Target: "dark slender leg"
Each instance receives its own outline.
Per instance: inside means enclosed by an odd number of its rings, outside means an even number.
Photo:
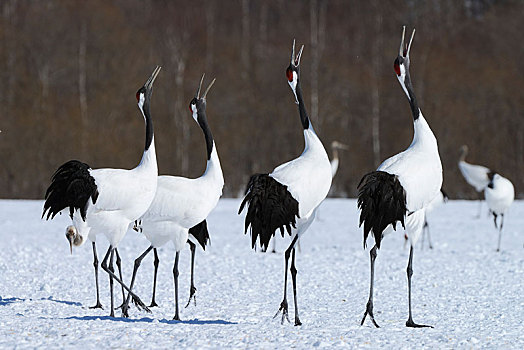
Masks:
[[[96,294],[97,300],[95,305],[90,307],[90,309],[94,309],[98,308],[103,309],[102,305],[100,302],[99,293],[98,272],[98,264],[99,262],[97,257],[96,244],[95,242],[92,242],[92,246],[93,254],[94,257],[93,264],[95,271]]]
[[[273,318],[277,318],[276,317],[282,310],[282,319],[281,323],[283,324],[285,319],[289,322],[288,312],[287,293],[287,281],[288,263],[291,252],[294,248],[294,246],[298,238],[297,234],[292,241],[290,245],[285,252],[285,268],[284,291],[284,296],[279,309]]]
[[[373,311],[373,295],[374,273],[374,267],[375,261],[377,254],[377,246],[375,245],[370,251],[370,262],[371,270],[370,289],[370,293],[368,301],[366,306],[366,310],[363,318],[361,322],[362,326],[364,322],[367,315],[369,315],[373,324],[375,325],[375,327],[379,328],[379,326],[376,322],[374,318]]]
[[[426,221],[426,228],[428,240],[430,250],[431,249],[433,249],[433,244],[432,246],[431,240],[429,226]]]
[[[295,326],[297,326],[302,325],[302,324],[299,318],[298,311],[297,297],[296,288],[296,277],[297,271],[295,265],[295,248],[293,248],[291,257],[292,257],[290,269],[291,274],[292,278],[293,290],[294,299],[295,315]]]
[[[151,303],[149,307],[157,307],[158,305],[155,300],[156,290],[157,272],[158,270],[159,260],[157,252],[157,248],[155,248],[153,249],[154,255],[154,272],[153,291]]]
[[[179,252],[177,250],[175,257],[175,261],[173,269],[174,282],[175,288],[175,315],[173,319],[176,320],[180,320],[179,314],[178,297],[178,278],[179,274],[178,267],[179,256]]]
[[[133,272],[130,287],[130,291],[133,288],[136,276],[137,271],[142,261],[153,248],[153,246],[149,246],[135,261],[134,264],[134,268]],[[131,294],[128,293],[127,298],[123,299],[125,300],[122,306],[122,317],[129,317],[128,312],[128,310]]]
[[[117,248],[114,249],[116,256],[116,263],[119,273],[120,280],[124,281],[123,280],[121,265],[121,259]],[[122,305],[123,305],[125,298],[125,292],[123,287],[121,285],[122,293]]]
[[[191,255],[191,279],[190,294],[189,299],[185,307],[187,308],[189,305],[192,298],[194,298],[194,303],[196,307],[196,298],[195,293],[197,289],[194,285],[194,265],[196,249],[196,245],[192,242],[188,240],[188,244],[190,245]]]
[[[503,225],[504,214],[500,214],[501,218],[499,229],[499,234],[498,241],[497,252],[501,251],[500,250],[501,240],[501,236]]]
[[[424,244],[424,239],[426,231],[426,229],[428,226],[427,221],[425,221],[424,224],[422,232],[421,241],[421,250],[423,250]]]
[[[114,317],[114,303],[113,284],[113,278],[111,274],[109,275],[110,283],[110,297],[111,301],[110,314],[111,317]],[[109,270],[114,274],[113,260],[114,256],[114,249],[111,249],[110,254],[109,266]]]
[[[411,277],[413,273],[412,267],[413,251],[413,246],[411,246],[410,251],[409,259],[407,268],[408,286],[408,296],[409,316],[405,326],[410,327],[418,328],[423,327],[428,327],[433,328],[432,326],[426,325],[415,324],[412,318],[411,297]]]
[[[101,266],[103,270],[107,272],[109,275],[111,277],[124,287],[124,289],[128,291],[138,304],[138,307],[140,307],[144,310],[148,312],[151,312],[147,306],[142,302],[140,298],[127,287],[122,280],[121,280],[108,268],[107,263],[108,258],[114,247],[110,246],[109,245],[108,251],[102,262]]]

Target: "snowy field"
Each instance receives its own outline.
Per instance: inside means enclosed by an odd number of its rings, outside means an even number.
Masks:
[[[88,243],[70,253],[64,229],[70,223],[66,214],[49,222],[40,220],[43,201],[0,200],[0,348],[196,348],[308,348],[333,346],[351,348],[524,348],[524,202],[516,201],[506,217],[501,252],[496,254],[497,233],[484,205],[482,218],[476,220],[477,202],[452,201],[437,209],[430,218],[434,250],[417,246],[414,257],[413,302],[415,322],[430,324],[436,328],[413,329],[404,327],[407,316],[407,295],[406,268],[409,250],[403,247],[403,235],[400,231],[386,237],[376,262],[374,315],[381,328],[376,330],[367,319],[364,326],[360,326],[368,295],[369,281],[369,254],[362,249],[362,231],[358,227],[355,200],[328,200],[323,203],[318,219],[302,239],[301,252],[297,256],[299,310],[303,326],[297,327],[272,318],[281,303],[283,284],[283,249],[289,240],[278,237],[277,254],[255,252],[250,249],[250,238],[243,234],[243,217],[237,215],[239,200],[222,200],[208,219],[212,245],[204,252],[197,250],[196,269],[197,304],[183,309],[189,294],[190,255],[188,248],[181,253],[180,282],[181,321],[172,321],[174,313],[172,268],[174,253],[171,243],[161,249],[157,296],[158,307],[149,314],[132,307],[129,319],[109,317],[108,275],[100,271],[102,311],[88,309],[95,301],[94,278],[91,247]],[[125,280],[129,282],[134,259],[148,246],[146,238],[131,230],[120,245]],[[143,260],[138,274],[135,292],[149,305],[152,288],[153,254]],[[98,244],[99,256],[108,248],[105,238],[100,236]],[[290,319],[294,314],[290,281],[288,295]],[[120,304],[121,290],[115,288],[116,303]]]

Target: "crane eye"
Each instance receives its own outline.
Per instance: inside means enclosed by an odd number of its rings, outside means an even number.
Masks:
[[[288,67],[286,71],[286,75],[289,82],[292,82],[293,80],[293,73],[292,69]]]
[[[138,102],[140,98],[140,94],[137,90],[136,97],[136,98]]]

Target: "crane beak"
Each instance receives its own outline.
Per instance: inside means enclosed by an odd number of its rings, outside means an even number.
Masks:
[[[295,38],[293,41],[292,53],[291,54],[291,59],[290,61],[292,66],[298,67],[300,63],[301,56],[304,48],[304,45],[302,45],[300,51],[299,49],[299,53],[295,56]]]
[[[205,100],[205,99],[207,95],[207,94],[215,82],[216,80],[216,78],[214,78],[205,91],[202,97],[203,100]]]
[[[149,90],[150,89],[151,89],[155,80],[158,75],[159,71],[160,73],[161,67],[159,66],[157,66],[150,77],[144,85],[145,88]]]
[[[399,56],[406,58],[409,58],[409,56],[411,45],[415,34],[415,30],[414,28],[410,39],[409,44],[406,45],[405,42],[405,26],[403,26],[403,30],[402,35],[401,42],[399,50]]]
[[[69,242],[70,248],[70,252],[72,256],[73,237],[73,235],[66,235],[67,238]]]

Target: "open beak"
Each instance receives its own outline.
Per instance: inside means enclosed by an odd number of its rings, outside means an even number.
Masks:
[[[144,85],[145,88],[149,90],[150,89],[151,89],[156,78],[161,69],[161,67],[159,66],[157,66],[150,77]]]
[[[405,58],[409,58],[409,54],[411,46],[415,34],[415,30],[414,28],[408,45],[405,45],[405,26],[403,26],[403,29],[401,42],[399,50],[399,56],[401,56]]]
[[[291,56],[291,64],[297,67],[299,66],[301,57],[304,47],[304,45],[302,45],[300,51],[299,49],[299,53],[295,56],[295,38],[293,41],[293,44]]]

